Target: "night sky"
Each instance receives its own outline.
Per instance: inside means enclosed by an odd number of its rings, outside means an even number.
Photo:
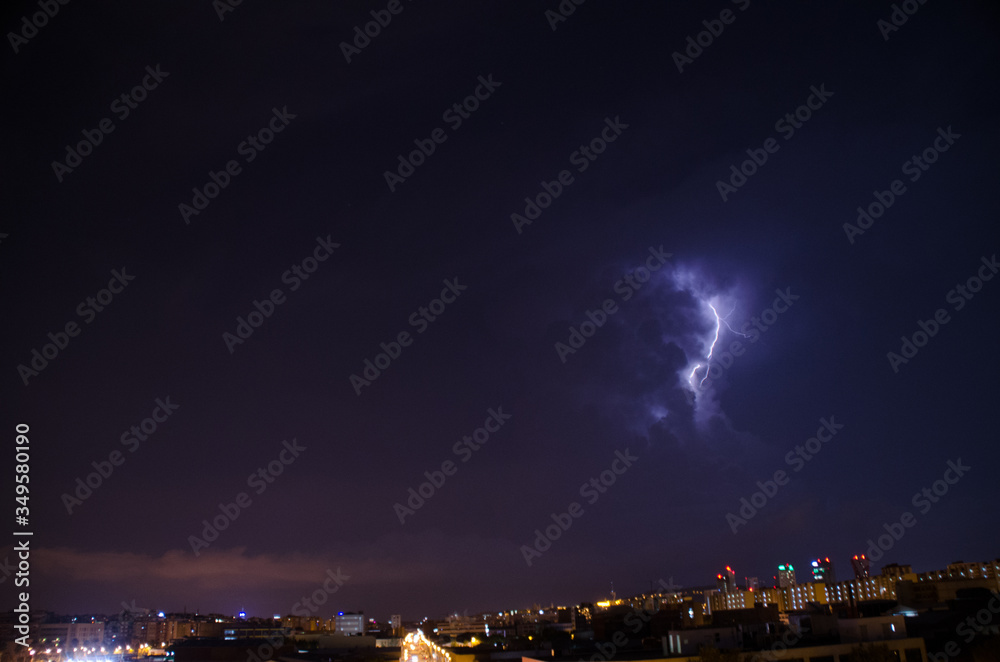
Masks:
[[[903,532],[872,568],[896,561],[923,571],[1000,555],[996,473],[997,274],[998,16],[990,2],[901,2],[890,2],[798,3],[729,2],[435,3],[419,0],[336,2],[67,3],[37,31],[21,20],[43,10],[21,1],[5,12],[3,48],[6,204],[0,232],[6,517],[13,519],[15,424],[30,426],[30,521],[32,558],[31,604],[64,613],[118,612],[122,602],[163,611],[286,613],[339,569],[348,578],[317,615],[348,609],[407,618],[585,601],[639,592],[662,580],[688,586],[711,583],[725,565],[770,584],[777,565],[830,556],[841,579],[851,575],[848,559],[890,529]],[[4,607],[14,606],[13,578],[4,566]]]

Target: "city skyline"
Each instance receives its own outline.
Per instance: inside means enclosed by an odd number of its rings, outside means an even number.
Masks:
[[[233,619],[263,619],[293,616],[326,620],[333,620],[337,615],[352,614],[364,614],[367,618],[384,624],[390,621],[388,616],[377,616],[360,605],[348,608],[343,605],[326,607],[327,601],[323,602],[323,608],[315,608],[298,603],[286,612],[264,610],[258,614],[242,609],[230,613],[213,609],[183,609],[175,611],[161,609],[155,606],[137,605],[133,598],[130,604],[124,601],[118,606],[135,615],[144,613],[150,616],[159,614],[161,618],[175,616],[205,616],[222,614]],[[668,595],[675,593],[727,591],[725,587],[712,582],[675,585],[673,576],[649,582],[649,590],[616,591],[611,584],[607,593],[591,598],[561,603],[538,601],[517,606],[494,606],[473,612],[477,614],[528,612],[536,609],[563,608],[587,604],[607,603],[610,596],[617,594],[619,600],[649,595]],[[737,575],[734,567],[726,566],[725,570],[731,571],[735,580],[732,590],[739,591],[781,587],[780,575],[787,567],[797,584],[843,584],[879,576],[896,577],[900,569],[913,568],[910,564],[895,561],[881,565],[876,573],[874,567],[866,577],[858,577],[853,573],[830,582],[816,577],[809,562],[802,567],[802,579],[800,579],[792,564],[776,564],[772,583],[760,582],[758,578],[766,575]],[[910,570],[920,581],[936,574],[941,575],[948,567],[974,565],[996,574],[1000,564],[1000,557],[983,561],[953,561],[935,568]],[[448,611],[434,614],[424,613],[405,614],[406,622],[415,622],[424,619],[445,619],[455,615],[469,617],[469,609],[461,611]],[[92,610],[84,610],[76,613],[82,615],[112,615],[117,612],[103,612]],[[748,586],[747,580],[754,580],[754,589]],[[724,571],[715,575],[719,580],[725,576]],[[329,600],[333,599],[334,591],[327,591]],[[888,567],[894,569],[890,574],[883,571]],[[336,577],[337,573],[328,573],[328,577]],[[60,614],[65,617],[75,614]]]

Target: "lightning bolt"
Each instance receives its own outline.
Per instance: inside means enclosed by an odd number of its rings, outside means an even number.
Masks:
[[[720,335],[722,321],[716,308],[709,302],[708,305],[716,319],[715,336],[713,340],[708,354],[706,358],[706,371],[704,376],[698,386],[703,386],[704,382],[707,378],[709,372],[708,367],[709,367],[714,354],[714,350]]]
[[[700,363],[696,364],[689,375],[688,380],[693,389],[697,371],[701,368],[705,367],[705,373],[699,384],[699,389],[708,378],[710,365],[714,355],[714,351],[719,339],[723,323],[730,332],[745,338],[749,336],[734,330],[727,320],[735,310],[735,304],[731,311],[724,317],[720,317],[717,308],[710,302],[706,302],[708,306],[711,310],[716,320],[715,333],[708,353],[704,364]]]
[[[741,333],[737,331],[729,324],[728,319],[735,311],[735,303],[730,311],[725,317],[721,318],[721,320],[732,333],[739,335],[745,338],[749,335]],[[718,320],[718,314],[717,317]]]
[[[701,367],[701,364],[696,364],[689,375],[688,380],[690,385],[694,388],[693,380],[695,376],[696,371]]]

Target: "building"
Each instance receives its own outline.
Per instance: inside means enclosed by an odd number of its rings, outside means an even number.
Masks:
[[[849,662],[852,653],[856,652],[857,643],[847,643],[807,646],[795,646],[786,650],[782,642],[778,641],[769,649],[754,651],[744,650],[741,658],[746,662],[774,662],[784,660],[798,662]],[[701,645],[710,645],[714,647],[722,647],[726,628],[716,629],[719,637],[719,641],[713,644],[716,632],[700,635],[688,636],[688,648],[692,653],[678,655],[670,651],[670,646],[678,639],[671,640],[668,635],[663,638],[663,658],[644,658],[642,662],[702,662],[697,653],[696,641]],[[924,639],[917,637],[877,642],[886,646],[894,657],[901,662],[927,662],[927,657]],[[554,662],[550,656],[535,657],[521,656],[521,662]],[[681,637],[682,648],[684,636],[701,630],[682,630],[669,633]],[[569,658],[556,658],[555,662],[575,662]],[[465,662],[456,658],[453,662]]]
[[[277,659],[295,654],[295,648],[291,641],[272,639],[239,639],[229,640],[222,638],[190,638],[173,643],[166,648],[167,658],[159,658],[177,662],[203,662],[207,660],[214,662],[245,662],[249,659]]]
[[[814,582],[822,582],[828,584],[836,583],[832,561],[827,557],[822,558],[818,558],[811,563]]]
[[[907,575],[913,575],[912,566],[908,565],[903,565],[892,563],[893,564],[888,564],[882,567],[881,574],[883,576],[899,579]]]
[[[329,632],[309,632],[292,634],[285,638],[286,642],[290,643],[297,648],[316,649],[335,649],[339,650],[352,649],[366,649],[387,647],[400,645],[399,640],[384,640],[381,646],[377,637],[366,634],[361,636],[357,635],[349,636],[336,634]],[[240,662],[267,662],[262,660],[258,661],[246,657]]]
[[[845,643],[854,642],[886,641],[896,639],[906,639],[906,633],[905,620],[903,615],[888,615],[884,616],[860,618],[838,619],[837,625],[841,641]]]
[[[781,613],[805,609],[810,604],[826,605],[897,599],[896,590],[897,578],[890,576],[878,576],[860,580],[853,580],[831,584],[812,582],[805,584],[791,584],[781,587],[761,587],[755,590],[714,591],[709,594],[707,602],[710,612],[776,605]],[[958,588],[980,586],[975,582],[984,582],[989,580],[963,580],[959,582],[952,581]],[[941,585],[942,595],[952,596],[957,588]],[[921,595],[930,595],[928,588]],[[907,575],[908,580],[914,575]]]
[[[225,629],[225,624],[214,620],[185,618],[167,618],[165,641],[170,642],[185,638],[198,637],[210,637],[214,638],[221,637]]]
[[[439,623],[434,630],[435,634],[442,636],[456,636],[464,634],[481,635],[485,636],[487,627],[485,620],[465,616],[453,615],[448,617],[445,622]],[[515,625],[525,625],[524,630],[515,626],[515,630],[519,635],[523,632],[534,634],[539,633],[541,629],[540,624],[543,626],[555,621],[553,617],[550,622],[534,618],[515,619]]]
[[[737,627],[705,627],[692,629],[672,630],[667,633],[664,648],[664,655],[697,655],[701,647],[706,646],[721,649],[736,649],[742,646],[742,637]]]
[[[913,581],[909,579],[901,580],[896,583],[896,589],[897,601],[906,606],[916,608],[925,608],[937,604],[955,600],[960,598],[960,591],[972,589],[985,589],[995,594],[999,592],[996,580],[984,578],[975,578],[971,579],[949,579],[918,581]]]
[[[167,624],[165,618],[156,614],[147,614],[136,616],[132,621],[132,631],[130,639],[132,646],[137,648],[142,645],[146,644],[155,648],[162,646],[167,642]]]
[[[755,604],[759,606],[765,607],[773,605],[777,605],[780,611],[784,611],[785,599],[785,590],[777,587],[762,587],[754,592]]]
[[[365,634],[366,622],[365,617],[363,612],[338,612],[335,618],[335,631],[337,635],[356,636]]]
[[[809,603],[824,604],[830,603],[826,584],[817,583],[798,584],[781,587],[764,587],[754,590],[737,590],[729,592],[716,591],[709,596],[710,612],[776,606],[780,613],[805,609]]]
[[[276,615],[274,620],[289,631],[296,632],[313,633],[325,631],[335,626],[332,620],[328,621],[316,616]]]
[[[805,662],[847,662],[859,643],[841,643],[835,644],[812,646],[796,646],[780,653],[770,650],[757,653],[752,653],[747,656],[748,662],[764,662],[769,660],[793,658]],[[878,640],[877,644],[886,646],[899,662],[927,662],[927,657],[924,639],[917,637],[887,640]]]
[[[951,579],[955,580],[970,579],[983,579],[994,580],[1000,589],[1000,559],[979,563],[967,563],[960,561],[949,564],[944,571],[934,571],[916,574],[917,581],[925,581]]]
[[[785,588],[784,595],[784,609],[778,608],[782,611],[794,611],[804,609],[809,603],[822,604],[828,604],[826,585],[822,583],[810,583],[799,585],[793,584]]]
[[[755,592],[747,590],[741,590],[737,589],[732,591],[722,591],[716,592],[710,595],[710,606],[712,612],[719,611],[752,608],[755,604]]]
[[[862,580],[869,578],[869,567],[870,569],[869,559],[863,554],[859,556],[855,555],[852,559],[851,562],[854,573],[855,579]]]
[[[735,573],[730,566],[726,566],[725,571],[717,575],[717,587],[720,591],[727,592],[732,592],[737,590]]]
[[[796,580],[794,568],[791,564],[783,564],[778,566],[778,573],[777,577],[778,581],[778,586],[782,588],[789,586],[793,586],[796,584]]]
[[[74,622],[50,623],[43,623],[38,626],[37,641],[43,644],[70,649],[74,649],[78,647],[97,648],[104,646],[105,625],[103,621],[82,623]]]
[[[279,621],[270,620],[265,622],[232,622],[223,624],[222,639],[226,641],[231,641],[247,639],[285,638],[291,631],[283,627]]]
[[[846,603],[873,600],[896,600],[896,577],[881,575],[874,577],[868,577],[864,579],[855,579],[826,586],[826,593],[830,603]]]

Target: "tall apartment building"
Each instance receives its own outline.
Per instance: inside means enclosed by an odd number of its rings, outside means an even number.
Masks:
[[[778,573],[777,577],[778,581],[778,586],[783,588],[784,587],[796,585],[796,580],[794,568],[791,564],[783,564],[778,566]]]
[[[733,592],[737,590],[735,573],[730,566],[726,566],[725,571],[717,575],[717,587],[720,591],[727,592]]]
[[[811,562],[813,579],[814,582],[821,582],[829,584],[836,583],[835,575],[833,568],[833,564],[829,557],[822,557]]]
[[[869,571],[870,567],[869,559],[863,554],[859,555],[855,555],[852,559],[851,562],[854,573],[855,579],[860,580],[867,579],[870,575]]]

